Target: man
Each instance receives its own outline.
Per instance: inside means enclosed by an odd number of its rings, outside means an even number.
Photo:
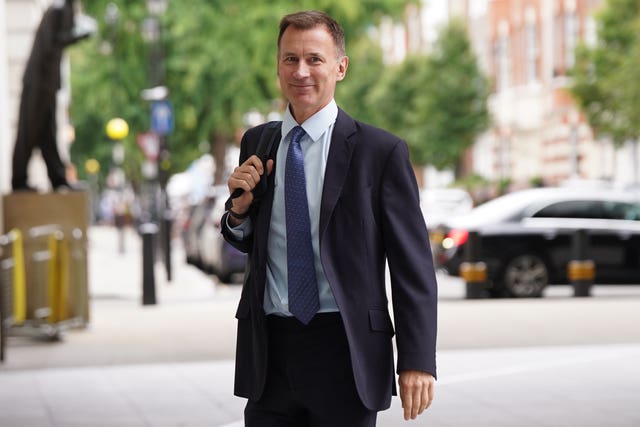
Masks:
[[[264,165],[256,154],[264,125],[247,131],[242,141],[240,163],[227,182],[235,197],[229,200],[222,220],[224,237],[236,247],[249,254],[249,264],[236,317],[238,321],[235,394],[248,398],[245,414],[246,427],[291,426],[361,427],[375,426],[377,412],[389,407],[395,384],[392,338],[394,332],[385,289],[385,260],[389,265],[393,298],[400,394],[405,419],[414,419],[431,404],[434,392],[437,288],[425,224],[420,210],[418,191],[405,142],[387,132],[356,121],[336,106],[334,99],[336,83],[344,79],[348,65],[342,28],[324,12],[308,11],[285,16],[280,23],[277,69],[280,86],[289,103],[272,156]],[[267,180],[265,193],[252,192],[262,180]]]

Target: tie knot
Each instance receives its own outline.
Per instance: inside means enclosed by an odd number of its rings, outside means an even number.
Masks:
[[[300,126],[295,126],[291,131],[291,142],[294,143],[299,143],[304,135],[305,133],[304,129]]]

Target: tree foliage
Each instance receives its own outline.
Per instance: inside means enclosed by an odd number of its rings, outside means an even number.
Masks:
[[[610,137],[614,143],[619,146],[629,140],[637,139],[640,135],[640,114],[637,101],[640,94],[640,81],[638,77],[640,45],[640,3],[635,0],[608,0],[605,7],[597,17],[597,42],[595,46],[580,45],[576,52],[576,65],[571,72],[572,80],[571,91],[597,135]]]
[[[409,58],[386,74],[380,87],[371,93],[370,100],[379,113],[378,121],[386,127],[407,139],[411,152],[413,163],[421,165],[430,164],[439,169],[457,167],[463,153],[489,125],[489,114],[487,104],[489,93],[488,81],[479,68],[462,22],[451,21],[441,32],[432,53],[428,56],[418,55]]]
[[[363,37],[356,41],[348,52],[350,60],[345,79],[337,85],[336,98],[337,104],[355,118],[368,123],[376,123],[376,112],[377,106],[369,102],[367,98],[370,92],[376,87],[380,85],[380,81],[385,71],[381,46],[373,38]]]
[[[283,15],[297,10],[318,9],[327,11],[345,27],[348,52],[356,58],[367,28],[384,15],[401,15],[408,0],[306,0],[300,1],[282,0],[264,3],[245,0],[191,0],[184,2],[173,0],[162,19],[162,41],[166,82],[174,109],[175,131],[169,137],[173,171],[181,170],[202,153],[202,145],[210,147],[218,165],[222,164],[226,145],[233,141],[236,130],[243,126],[243,115],[252,108],[267,113],[279,97],[276,73],[276,42],[279,20]],[[145,131],[149,125],[149,105],[140,98],[140,92],[149,85],[148,61],[150,50],[141,37],[141,25],[147,14],[144,3],[114,0],[120,11],[120,18],[113,29],[103,21],[108,0],[94,0],[85,3],[86,12],[100,21],[100,33],[72,50],[73,121],[76,127],[76,142],[72,148],[72,156],[76,164],[94,156],[104,165],[109,163],[111,149],[104,134],[104,126],[111,117],[122,117],[130,124],[131,135],[124,143],[127,152],[125,168],[130,178],[138,177],[142,157],[134,142],[135,134]],[[353,84],[345,82],[345,92],[362,93],[366,90],[355,78]]]

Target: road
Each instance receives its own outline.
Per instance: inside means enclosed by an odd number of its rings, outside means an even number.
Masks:
[[[235,310],[241,286],[222,284],[183,263],[179,245],[175,246],[174,282],[165,282],[161,266],[156,268],[158,305],[145,307],[140,304],[139,245],[135,235],[127,236],[127,254],[116,255],[117,237],[108,230],[98,229],[91,231],[91,323],[87,329],[67,331],[62,342],[54,343],[10,337],[6,363],[0,368],[0,425],[40,426],[93,425],[96,419],[102,419],[100,425],[189,425],[240,426],[242,400],[232,397],[231,388],[235,342]],[[398,400],[394,398],[391,410],[381,413],[379,426],[550,426],[599,426],[632,427],[640,425],[640,410],[637,404],[640,388],[640,286],[594,288],[592,298],[572,298],[570,287],[550,287],[545,298],[521,300],[465,300],[463,283],[446,276],[439,276],[440,296],[438,350],[439,377],[435,405],[415,423],[403,423]],[[33,402],[28,419],[18,409],[26,399]],[[155,398],[140,397],[152,387]],[[108,409],[115,418],[103,417]],[[88,425],[77,420],[92,420]]]

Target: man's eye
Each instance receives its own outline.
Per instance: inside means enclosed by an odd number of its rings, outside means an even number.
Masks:
[[[321,62],[321,58],[317,57],[311,57],[309,60],[309,62],[314,63],[319,63]]]
[[[288,56],[290,57],[286,57],[282,60],[286,63],[293,63],[297,62],[297,58],[296,57]]]

